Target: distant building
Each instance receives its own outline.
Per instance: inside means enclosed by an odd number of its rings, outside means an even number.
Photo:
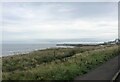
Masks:
[[[116,39],[115,41],[116,43],[120,43],[120,39]]]
[[[120,43],[120,39],[116,39],[113,41],[104,42],[104,44],[119,44]]]

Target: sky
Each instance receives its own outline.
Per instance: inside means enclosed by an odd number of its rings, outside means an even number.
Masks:
[[[2,26],[3,24],[2,33],[2,41],[6,43],[26,43],[53,42],[81,42],[99,42],[113,40],[117,38],[118,36],[118,7],[117,2],[5,2],[7,3],[2,3]]]

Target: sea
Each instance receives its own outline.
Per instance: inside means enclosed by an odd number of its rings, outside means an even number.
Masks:
[[[16,55],[24,53],[28,53],[36,50],[40,50],[50,48],[55,48],[56,46],[56,44],[2,44],[2,49],[0,49],[1,55],[0,56],[3,56],[1,57],[5,56]]]
[[[45,49],[50,48],[52,48],[65,47],[63,48],[67,47],[72,48],[75,46],[56,46],[56,44],[0,44],[0,58],[2,56],[3,57],[4,56],[17,55],[25,53],[29,53],[33,51]],[[83,43],[81,44],[87,44],[85,43],[81,42]],[[75,43],[74,42],[74,44],[75,44]]]

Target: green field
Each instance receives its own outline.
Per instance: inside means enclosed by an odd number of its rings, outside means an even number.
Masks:
[[[103,46],[87,46],[71,48],[53,48],[42,50],[35,51],[27,54],[16,55],[12,56],[4,57],[2,59],[2,69],[3,73],[2,74],[3,80],[71,80],[75,78],[76,76],[85,74],[86,73],[102,64],[112,58],[118,55],[120,51],[117,45],[105,45]]]

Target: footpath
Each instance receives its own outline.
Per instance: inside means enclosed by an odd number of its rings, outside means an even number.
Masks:
[[[119,69],[118,66],[119,68],[118,62],[120,62],[120,55],[116,57],[115,57],[112,59],[111,59],[99,67],[86,74],[85,75],[76,77],[74,80],[112,80],[115,76]]]

